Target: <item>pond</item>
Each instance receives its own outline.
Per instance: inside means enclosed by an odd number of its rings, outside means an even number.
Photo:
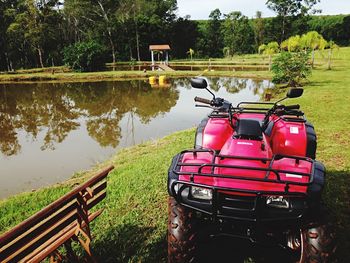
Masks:
[[[167,87],[152,87],[147,81],[143,80],[85,83],[46,83],[24,84],[0,84],[0,199],[24,191],[28,191],[53,184],[68,179],[75,172],[87,169],[97,163],[107,159],[119,149],[162,137],[176,131],[194,127],[208,113],[208,109],[195,109],[193,100],[195,96],[210,98],[210,94],[202,90],[191,89],[189,79],[171,79]],[[212,91],[236,104],[240,101],[256,101],[260,99],[266,87],[270,85],[269,81],[258,81],[247,79],[225,78],[209,78]]]

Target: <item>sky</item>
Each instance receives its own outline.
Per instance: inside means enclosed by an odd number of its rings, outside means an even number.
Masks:
[[[218,7],[222,13],[226,14],[232,11],[241,11],[245,15],[249,17],[254,17],[257,10],[262,11],[264,17],[274,16],[273,12],[266,8],[266,0],[177,0],[178,4],[178,15],[181,16],[190,15],[192,20],[208,19],[210,12]],[[326,15],[343,14],[350,14],[350,0],[321,0],[321,3],[315,7],[322,10],[322,14]]]

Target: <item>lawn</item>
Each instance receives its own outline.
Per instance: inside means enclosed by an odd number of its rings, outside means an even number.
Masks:
[[[61,195],[78,183],[83,181],[99,168],[110,163],[114,164],[116,168],[109,176],[108,185],[108,196],[102,205],[106,208],[103,214],[93,223],[92,232],[94,237],[93,246],[94,250],[101,262],[161,262],[166,260],[166,233],[167,211],[166,173],[172,156],[181,150],[193,146],[194,129],[185,131],[176,133],[160,140],[149,142],[138,146],[123,150],[110,160],[85,173],[76,174],[71,180],[60,185],[30,193],[26,193],[0,201],[0,232],[4,232]],[[335,56],[333,71],[326,70],[326,60],[319,54],[317,60],[318,66],[307,84],[305,84],[305,93],[303,97],[292,101],[300,104],[309,120],[314,124],[318,135],[318,150],[317,159],[325,163],[328,170],[327,185],[324,194],[324,199],[334,217],[339,239],[337,254],[338,262],[347,262],[350,254],[350,156],[350,122],[348,117],[350,109],[350,48],[343,48]],[[236,258],[241,253],[245,254],[243,262],[254,262],[254,257],[242,251],[235,253]]]

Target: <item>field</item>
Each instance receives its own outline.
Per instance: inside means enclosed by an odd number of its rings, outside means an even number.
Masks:
[[[0,232],[4,232],[69,190],[78,183],[83,181],[94,172],[105,165],[112,163],[116,168],[109,177],[108,186],[108,196],[101,206],[106,208],[103,214],[93,223],[92,232],[94,237],[93,248],[101,262],[159,262],[166,261],[166,234],[167,212],[166,172],[173,155],[183,149],[193,147],[194,129],[176,133],[160,140],[150,142],[128,149],[123,150],[110,160],[87,172],[77,174],[70,180],[60,185],[30,193],[25,193],[0,201]],[[326,188],[324,194],[324,199],[332,214],[337,228],[338,236],[338,247],[337,254],[338,262],[347,262],[350,254],[350,145],[350,124],[349,117],[350,105],[350,48],[342,48],[335,56],[332,70],[326,70],[326,59],[318,53],[317,68],[313,71],[313,75],[305,85],[305,93],[303,97],[292,101],[300,104],[307,117],[315,126],[318,137],[318,152],[317,159],[325,163],[328,171]],[[253,247],[252,252],[248,250],[237,249],[235,256],[239,262],[255,262],[262,251]],[[239,72],[243,76],[256,74],[256,72]],[[261,72],[261,77],[270,75],[266,72]],[[210,72],[217,75],[228,73]]]

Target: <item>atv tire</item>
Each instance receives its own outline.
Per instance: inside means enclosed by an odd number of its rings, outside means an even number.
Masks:
[[[306,228],[301,230],[301,255],[299,263],[307,263],[311,262],[316,263],[321,263],[332,262],[332,258],[333,258],[336,247],[335,232],[334,228],[331,224],[327,223],[322,223],[318,224],[313,224]]]
[[[197,225],[194,212],[178,203],[173,197],[169,197],[168,202],[168,263],[192,262],[196,262],[197,229]]]

